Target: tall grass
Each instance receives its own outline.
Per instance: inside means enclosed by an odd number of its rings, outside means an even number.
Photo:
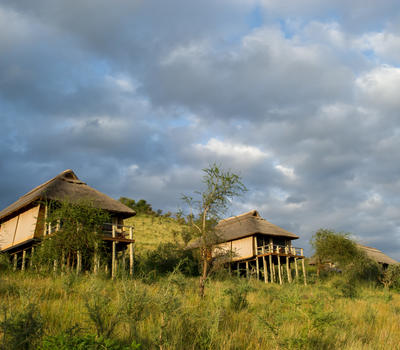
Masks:
[[[0,279],[0,340],[3,349],[17,349],[17,339],[29,339],[19,349],[53,348],[72,349],[79,344],[92,344],[92,349],[136,349],[139,343],[141,349],[364,349],[397,349],[400,342],[400,295],[370,286],[357,287],[357,295],[347,295],[341,288],[340,284],[332,281],[305,286],[296,284],[274,285],[251,279],[247,280],[228,277],[209,281],[204,300],[197,296],[197,278],[186,277],[177,272],[159,278],[156,282],[146,279],[118,279],[113,281],[101,277],[68,275],[62,276],[41,276],[19,273],[5,273]]]

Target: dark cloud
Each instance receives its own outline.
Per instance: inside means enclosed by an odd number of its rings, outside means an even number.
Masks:
[[[84,181],[116,198],[123,196],[146,199],[156,208],[173,211],[182,206],[181,195],[201,189],[201,169],[215,162],[241,175],[250,192],[234,202],[228,214],[256,208],[269,220],[300,235],[299,245],[308,248],[311,234],[321,227],[350,232],[360,241],[384,250],[394,257],[400,258],[400,218],[398,214],[400,188],[398,108],[400,41],[395,4],[357,1],[351,3],[308,0],[288,3],[284,1],[203,1],[198,3],[179,0],[162,3],[154,1],[3,1],[0,10],[0,118],[2,135],[0,139],[0,206],[5,206],[30,189],[71,167]],[[254,13],[259,13],[259,20],[254,21]]]

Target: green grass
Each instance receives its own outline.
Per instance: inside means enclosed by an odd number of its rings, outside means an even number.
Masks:
[[[198,280],[177,274],[167,276],[153,283],[140,279],[111,281],[100,277],[86,276],[77,277],[73,275],[49,277],[42,277],[19,273],[4,275],[0,281],[0,307],[3,312],[0,320],[22,314],[33,305],[36,314],[43,324],[41,338],[34,334],[38,344],[45,339],[74,331],[74,335],[111,339],[119,344],[130,344],[134,341],[141,344],[143,349],[365,349],[397,349],[400,342],[400,296],[380,289],[360,287],[358,297],[354,299],[341,296],[340,292],[329,284],[301,285],[273,285],[254,280],[239,279],[226,277],[221,280],[213,280],[208,283],[204,301],[197,296]]]
[[[309,286],[293,284],[278,285],[228,276],[225,271],[220,273],[207,282],[205,299],[198,297],[198,278],[184,276],[177,272],[165,275],[159,273],[137,274],[133,280],[123,276],[112,281],[107,276],[38,274],[11,272],[0,274],[0,349],[136,349],[139,343],[141,349],[225,349],[399,349],[400,339],[400,294],[372,286],[355,286],[350,291],[339,275],[322,282],[315,282],[315,271],[309,268]],[[135,226],[136,251],[139,258],[146,256],[162,242],[173,242],[181,227],[173,218],[142,216],[126,220],[126,224]]]
[[[134,235],[136,251],[140,254],[149,250],[155,249],[160,242],[174,242],[176,236],[173,234],[182,231],[182,226],[173,218],[168,218],[161,216],[138,215],[124,221],[125,224],[134,226]]]

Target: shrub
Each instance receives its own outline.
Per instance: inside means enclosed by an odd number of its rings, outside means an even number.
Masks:
[[[14,350],[24,350],[35,349],[35,345],[41,338],[43,331],[43,323],[42,318],[35,305],[30,303],[25,310],[15,313],[11,317],[7,317],[6,311],[5,319],[0,324],[0,328],[3,335],[3,343],[0,349]]]
[[[78,349],[93,350],[136,350],[140,349],[140,344],[137,344],[134,342],[129,345],[125,345],[120,343],[115,340],[101,337],[98,338],[94,335],[72,335],[67,333],[63,333],[56,336],[48,336],[43,339],[42,344],[38,348],[38,350],[74,350]]]
[[[248,302],[247,298],[248,294],[252,289],[249,285],[249,284],[245,282],[241,282],[234,287],[233,288],[229,288],[224,291],[225,294],[229,296],[229,305],[232,310],[238,311],[247,308],[248,304]]]

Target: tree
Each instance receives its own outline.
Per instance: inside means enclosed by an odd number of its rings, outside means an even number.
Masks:
[[[240,176],[229,171],[225,171],[215,164],[214,164],[203,170],[204,174],[202,183],[206,186],[203,192],[195,192],[195,198],[188,196],[184,196],[183,199],[195,213],[191,213],[190,217],[189,225],[199,238],[201,273],[199,284],[199,295],[204,298],[204,293],[205,283],[208,277],[213,261],[212,251],[214,246],[218,240],[218,233],[214,230],[218,221],[228,208],[233,198],[242,194],[247,190],[245,186],[242,182]]]
[[[50,225],[57,231],[52,234],[44,237],[39,254],[41,263],[51,264],[55,261],[61,261],[65,259],[68,267],[72,266],[79,251],[80,257],[87,258],[93,256],[94,252],[99,251],[102,241],[101,237],[104,223],[110,222],[110,217],[107,212],[99,208],[94,207],[92,202],[88,201],[78,201],[72,202],[68,200],[62,201],[52,201],[48,203],[49,209],[46,225]]]
[[[317,268],[317,276],[319,276],[320,270],[323,264],[328,262],[336,264],[347,276],[351,280],[376,280],[380,273],[380,268],[377,263],[369,258],[364,251],[358,248],[356,243],[351,239],[349,233],[338,233],[331,230],[324,229],[320,229],[312,236],[311,243],[315,252],[314,256],[316,260]]]

